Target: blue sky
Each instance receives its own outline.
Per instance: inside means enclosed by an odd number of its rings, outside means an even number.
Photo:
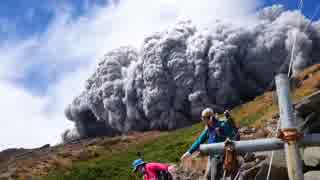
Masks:
[[[54,17],[55,13],[60,9],[65,8],[68,6],[73,8],[72,14],[75,19],[88,11],[92,6],[97,5],[97,6],[104,5],[109,1],[105,0],[68,0],[64,1],[58,0],[59,1],[51,0],[2,0],[0,6],[0,18],[8,20],[14,24],[11,25],[15,26],[15,33],[3,31],[1,33],[2,38],[16,34],[20,37],[26,37],[35,33],[40,33],[46,30],[47,27]]]
[[[139,48],[144,38],[152,32],[159,31],[174,23],[181,17],[189,18],[198,25],[205,25],[217,19],[227,19],[237,22],[247,18],[248,12],[274,4],[282,4],[289,9],[297,9],[299,0],[201,0],[201,4],[194,0],[2,0],[0,4],[0,110],[1,117],[0,134],[0,150],[5,148],[18,146],[29,147],[39,146],[51,142],[57,142],[62,131],[68,128],[72,128],[73,124],[64,118],[64,109],[83,88],[85,81],[94,70],[97,63],[108,50],[124,45],[132,45]],[[315,0],[305,0],[303,13],[310,18],[320,3]],[[318,14],[314,20],[319,19],[320,11]]]
[[[310,18],[313,17],[314,14],[319,7],[320,3],[320,1],[318,0],[303,0],[303,6],[302,11],[304,15]],[[269,6],[273,4],[280,4],[284,5],[287,9],[298,9],[300,0],[264,0],[264,6]],[[320,12],[318,12],[314,19],[316,20],[319,19],[320,15]]]

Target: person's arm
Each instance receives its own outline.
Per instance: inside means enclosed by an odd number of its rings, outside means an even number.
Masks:
[[[188,151],[191,154],[197,150],[199,149],[201,143],[202,145],[208,138],[208,129],[206,128],[197,139],[192,145]]]

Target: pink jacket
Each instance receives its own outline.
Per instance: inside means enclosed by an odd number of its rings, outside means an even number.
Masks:
[[[156,163],[150,162],[152,163],[146,163],[145,167],[144,180],[158,180],[157,173],[159,171],[163,171],[168,170],[169,165],[164,164],[160,163]]]

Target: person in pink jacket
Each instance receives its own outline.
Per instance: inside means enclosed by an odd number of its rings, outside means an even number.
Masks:
[[[138,159],[133,162],[133,171],[136,172],[138,171],[139,172],[144,175],[143,176],[144,180],[171,180],[173,179],[172,174],[175,168],[172,166],[166,164],[154,162],[146,163],[141,159]]]

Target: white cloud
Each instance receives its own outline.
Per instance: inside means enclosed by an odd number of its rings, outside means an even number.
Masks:
[[[191,19],[196,24],[202,27],[210,26],[217,18],[235,22],[243,22],[243,18],[249,18],[249,12],[253,12],[258,5],[258,0],[244,0],[240,1],[228,0],[203,0],[199,1],[187,0],[160,0],[156,1],[144,0],[123,0],[116,4],[109,4],[105,7],[93,7],[84,15],[75,19],[71,15],[72,8],[57,8],[56,16],[44,33],[33,35],[27,39],[21,40],[14,40],[0,44],[0,111],[2,124],[0,128],[0,149],[19,146],[30,147],[39,146],[46,143],[57,142],[62,131],[72,125],[65,118],[63,112],[64,107],[79,93],[84,85],[84,81],[93,70],[97,61],[110,49],[123,45],[140,46],[145,36],[153,32],[162,30],[180,19]],[[71,63],[75,64],[74,68],[63,73],[62,69],[63,78],[53,84],[48,84],[50,90],[43,96],[36,96],[31,92],[19,86],[13,85],[12,80],[23,77],[32,69],[41,65],[41,71],[49,76],[56,75],[50,73],[54,69],[58,70]]]
[[[44,109],[45,105],[47,102],[47,98],[42,98],[33,96],[21,89],[5,82],[1,82],[0,85],[0,112],[1,116],[0,149],[11,147],[31,147],[38,146],[42,144],[51,143],[56,143],[60,137],[53,135],[60,132],[61,128],[65,128],[63,124],[67,124],[67,122],[59,121],[55,122],[45,116]]]
[[[0,80],[9,79],[15,79],[20,78],[27,72],[25,72],[28,66],[30,67],[34,62],[30,58],[31,54],[30,53],[35,47],[39,45],[39,43],[36,38],[31,39],[22,41],[17,41],[13,40],[9,42],[2,43],[0,47],[0,57],[1,61],[0,66]]]

